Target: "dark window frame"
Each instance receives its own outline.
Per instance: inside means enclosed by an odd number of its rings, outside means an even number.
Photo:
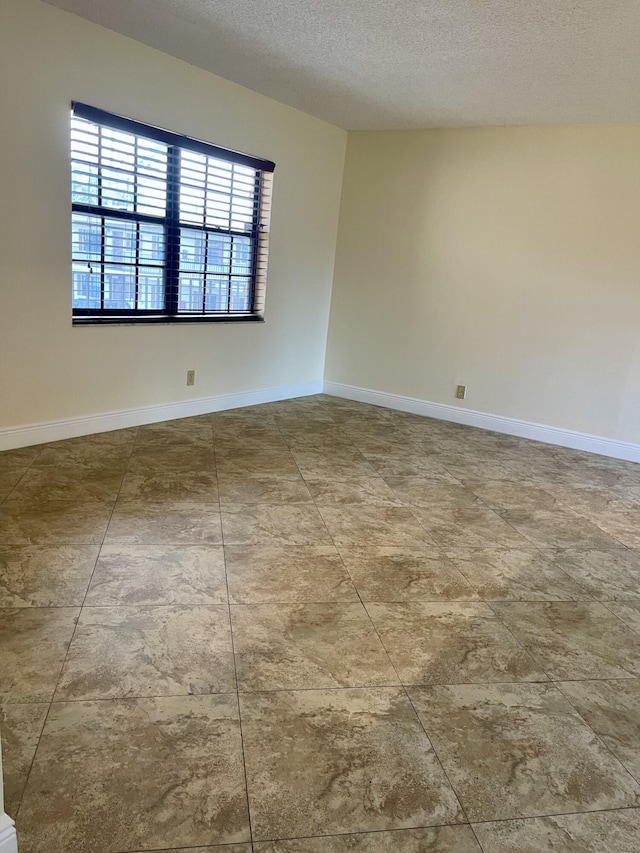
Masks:
[[[131,134],[167,145],[166,203],[164,216],[140,213],[136,209],[139,200],[137,162],[134,169],[133,211],[99,204],[87,204],[72,200],[72,213],[99,218],[102,232],[100,262],[100,307],[72,307],[73,325],[152,324],[173,323],[259,321],[263,320],[267,246],[271,177],[276,165],[271,161],[227,149],[108,112],[82,103],[72,102],[72,115],[107,129]],[[196,224],[180,218],[180,193],[187,180],[181,178],[180,151],[194,152],[255,170],[251,232],[231,227],[231,203],[233,199],[233,186],[229,194],[229,228],[206,225],[206,213],[203,224]],[[216,274],[207,272],[207,254],[202,272],[194,272],[193,278],[202,277],[202,311],[181,309],[179,305],[179,277],[190,271],[180,268],[182,232],[194,232],[204,237],[205,253],[212,236],[226,238],[229,246],[228,272],[219,273],[219,277],[228,279],[227,302],[225,310],[206,308],[208,276]],[[125,263],[135,274],[135,307],[125,308],[104,307],[108,268],[113,261],[105,262],[105,233],[108,221],[135,224],[135,263]],[[164,307],[151,309],[138,307],[140,267],[156,266],[163,274]],[[162,227],[164,236],[164,263],[140,261],[140,225],[146,223]],[[237,286],[242,283],[249,286],[248,310],[232,310],[232,283],[235,277]],[[233,273],[234,245],[245,253],[248,245],[250,255],[249,272]],[[98,178],[98,199],[102,200],[101,182]],[[210,189],[205,178],[204,193]],[[92,272],[91,262],[87,261],[88,272]],[[91,286],[86,283],[87,295]],[[74,258],[76,264],[84,262]]]

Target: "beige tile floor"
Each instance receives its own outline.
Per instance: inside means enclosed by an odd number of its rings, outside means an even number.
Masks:
[[[0,710],[8,811],[17,821],[21,853],[132,853],[138,851],[269,853],[638,853],[640,849],[640,466],[350,402],[322,395],[0,453]]]

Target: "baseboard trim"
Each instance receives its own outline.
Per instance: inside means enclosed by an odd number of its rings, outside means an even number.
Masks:
[[[0,853],[18,853],[17,838],[14,822],[6,813],[0,812]]]
[[[0,451],[91,434],[220,411],[322,393],[323,383],[319,381],[221,395],[165,404],[137,408],[7,428],[0,428]]]
[[[633,462],[640,462],[640,445],[575,431],[477,411],[460,407],[348,385],[330,381],[324,381],[324,393],[334,396],[425,416],[502,433],[532,439],[545,443],[580,450]]]

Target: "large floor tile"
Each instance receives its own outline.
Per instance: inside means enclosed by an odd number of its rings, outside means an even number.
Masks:
[[[316,479],[323,478],[337,480],[349,480],[359,477],[376,477],[376,472],[363,455],[356,450],[352,450],[337,452],[333,450],[293,450],[292,455],[300,472],[305,479]]]
[[[556,508],[555,510],[508,510],[501,514],[519,533],[535,545],[541,547],[582,548],[619,547],[622,543],[587,519],[567,509]]]
[[[58,500],[82,502],[103,502],[111,507],[115,503],[123,478],[122,470],[103,469],[75,466],[38,467],[34,465],[25,474],[13,490],[8,500]]]
[[[536,549],[531,547],[507,548],[490,546],[482,548],[452,548],[445,551],[453,564],[477,592],[482,599],[488,601],[515,600],[582,600],[592,598],[585,588],[566,574]]]
[[[80,612],[79,608],[61,608],[38,608],[4,609],[0,612],[0,701],[9,703],[48,702],[52,698],[75,627],[76,620]]]
[[[550,677],[555,680],[632,677],[640,675],[640,636],[626,627],[599,602],[518,602],[492,604],[494,610]]]
[[[355,477],[349,480],[338,480],[327,478],[307,478],[307,484],[314,500],[318,506],[323,505],[363,504],[371,503],[381,505],[397,506],[401,504],[400,500],[389,487],[381,477]]]
[[[106,543],[149,544],[220,544],[222,539],[219,507],[217,503],[208,504],[194,501],[186,502],[150,502],[138,500],[124,500],[116,503],[105,539]]]
[[[219,484],[220,501],[223,507],[227,504],[251,504],[256,503],[271,504],[294,504],[311,502],[312,498],[308,488],[301,476],[294,478],[286,478],[275,476],[229,476],[221,473]]]
[[[402,682],[408,684],[533,681],[548,680],[542,671],[498,619],[488,605],[482,603],[438,602],[433,603],[413,602],[409,603],[367,603],[367,609]]]
[[[145,474],[128,473],[124,476],[118,496],[119,500],[139,500],[155,502],[180,501],[193,501],[214,502],[218,499],[217,476],[213,471],[189,472],[174,472],[162,471],[157,473]]]
[[[374,504],[336,506],[320,505],[320,512],[335,543],[340,547],[347,547],[365,545],[409,546],[433,543],[409,508]]]
[[[386,830],[460,822],[464,819],[456,798],[405,694],[399,689],[375,688],[363,690],[304,691],[277,693],[241,694],[241,710],[249,795],[254,839],[260,840],[324,834]]]
[[[216,447],[216,463],[220,480],[241,477],[268,477],[298,480],[300,476],[300,472],[290,451],[286,448],[280,451],[265,451],[261,449],[252,449],[226,450]]]
[[[148,545],[104,544],[101,550],[86,598],[86,605],[153,605],[176,604],[202,605],[227,603],[224,554],[222,546],[210,545]]]
[[[627,625],[640,635],[640,601],[619,601],[617,602],[611,602],[607,604],[608,609],[621,619]]]
[[[468,685],[410,688],[409,694],[448,776],[470,820],[483,821],[634,806],[640,802],[640,788],[581,718],[555,686],[542,684]]]
[[[22,803],[17,824],[21,853],[111,853],[249,841],[249,828],[236,697],[232,696],[194,696],[149,699],[54,703],[44,729]]]
[[[56,546],[0,546],[0,607],[78,606],[82,604],[96,561],[99,549],[97,545],[60,545]]]
[[[434,547],[406,547],[363,546],[354,548],[340,548],[340,554],[363,601],[384,602],[450,600],[473,600],[478,598],[478,594],[440,550]]]
[[[599,600],[632,599],[640,599],[640,550],[615,549],[593,550],[572,549],[558,551],[554,556],[554,564],[576,581],[594,598]]]
[[[0,507],[0,545],[88,544],[101,544],[111,515],[111,508],[101,503],[77,503],[73,501],[41,501],[5,500]]]
[[[517,548],[528,545],[527,540],[492,509],[478,501],[474,503],[462,503],[452,506],[447,503],[437,504],[431,507],[414,506],[413,511],[420,522],[436,544],[446,549],[464,547],[471,548],[484,547],[488,545]]]
[[[441,827],[341,835],[267,842],[254,845],[255,853],[391,853],[395,851],[399,853],[482,853],[471,829],[467,826],[441,826]]]
[[[558,685],[560,689],[590,726],[636,779],[640,783],[640,679],[621,679],[609,681],[584,681],[562,682]]]
[[[85,607],[81,614],[56,693],[56,700],[75,699],[104,699],[134,697],[219,693],[235,690],[235,680],[227,606],[195,606],[173,605],[160,607]]]
[[[483,847],[484,853],[637,853],[640,834],[640,809],[622,809],[585,814],[562,815],[475,825],[474,829]]]
[[[230,544],[261,545],[331,545],[332,540],[316,507],[312,505],[225,504],[222,511],[222,520],[225,545]]]
[[[2,740],[2,767],[4,786],[4,811],[15,819],[39,739],[49,707],[48,703],[32,704],[7,704],[0,708],[0,733]]]
[[[253,604],[271,602],[299,602],[358,601],[358,595],[339,555],[334,546],[288,546],[266,545],[249,546],[227,545],[225,551],[229,597],[231,604]]]
[[[363,606],[359,603],[232,605],[231,612],[239,689],[248,691],[345,687],[361,687],[398,684],[397,676]]]

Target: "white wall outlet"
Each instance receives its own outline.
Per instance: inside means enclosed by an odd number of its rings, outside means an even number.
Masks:
[[[195,370],[188,370],[187,373],[187,377],[186,384],[187,386],[191,386],[195,385]]]
[[[456,390],[455,397],[458,399],[465,399],[466,395],[466,385],[457,385]]]

